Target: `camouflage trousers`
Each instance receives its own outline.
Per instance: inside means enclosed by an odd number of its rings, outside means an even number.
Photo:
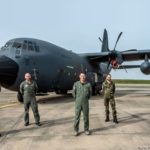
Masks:
[[[106,115],[107,117],[109,114],[109,103],[110,103],[112,110],[112,115],[114,118],[117,114],[115,101],[114,97],[110,97],[112,98],[104,98],[104,103]]]

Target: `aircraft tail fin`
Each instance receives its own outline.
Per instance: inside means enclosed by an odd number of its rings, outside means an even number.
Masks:
[[[108,38],[107,30],[105,28],[104,30],[102,43],[101,52],[108,52],[109,51]]]

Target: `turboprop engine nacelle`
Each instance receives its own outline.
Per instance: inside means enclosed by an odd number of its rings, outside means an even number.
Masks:
[[[110,65],[109,64],[109,68],[107,64],[108,63],[99,63],[100,73],[102,74],[106,74],[110,73],[112,66]]]
[[[140,67],[141,72],[147,75],[149,75],[150,73],[150,62],[146,61],[142,63]]]

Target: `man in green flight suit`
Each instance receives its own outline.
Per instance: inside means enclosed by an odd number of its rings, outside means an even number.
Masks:
[[[25,81],[23,81],[20,85],[20,91],[23,96],[24,101],[25,117],[24,115],[25,124],[23,125],[28,126],[29,124],[29,107],[31,106],[34,116],[35,120],[35,124],[38,126],[42,125],[40,123],[40,118],[38,110],[38,106],[36,101],[36,97],[35,96],[38,89],[38,87],[36,83],[36,82],[31,80],[31,75],[28,73],[26,73],[25,76]]]
[[[80,73],[79,78],[80,80],[74,83],[73,88],[73,94],[72,92],[74,99],[75,97],[75,122],[74,124],[75,136],[78,136],[79,134],[79,129],[80,117],[81,111],[83,112],[84,122],[84,126],[85,134],[88,135],[90,134],[89,127],[89,99],[92,93],[91,87],[90,82],[89,84],[86,80],[86,76],[85,73]]]
[[[117,116],[116,106],[114,97],[115,93],[115,84],[112,80],[111,78],[111,74],[108,74],[106,77],[105,81],[103,83],[102,87],[102,91],[104,94],[104,101],[106,116],[105,122],[108,122],[110,120],[109,117],[109,102],[110,104],[112,109],[113,121],[113,122],[118,123]]]

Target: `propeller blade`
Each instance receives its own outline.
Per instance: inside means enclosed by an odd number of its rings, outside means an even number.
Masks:
[[[123,66],[122,66],[126,73],[128,73],[126,68]]]
[[[101,43],[103,43],[102,39],[100,37],[97,39],[99,39]]]
[[[121,33],[119,34],[117,39],[113,50],[115,50],[118,42],[123,32],[119,32]]]
[[[149,62],[149,60],[147,54],[145,54],[145,62]]]

